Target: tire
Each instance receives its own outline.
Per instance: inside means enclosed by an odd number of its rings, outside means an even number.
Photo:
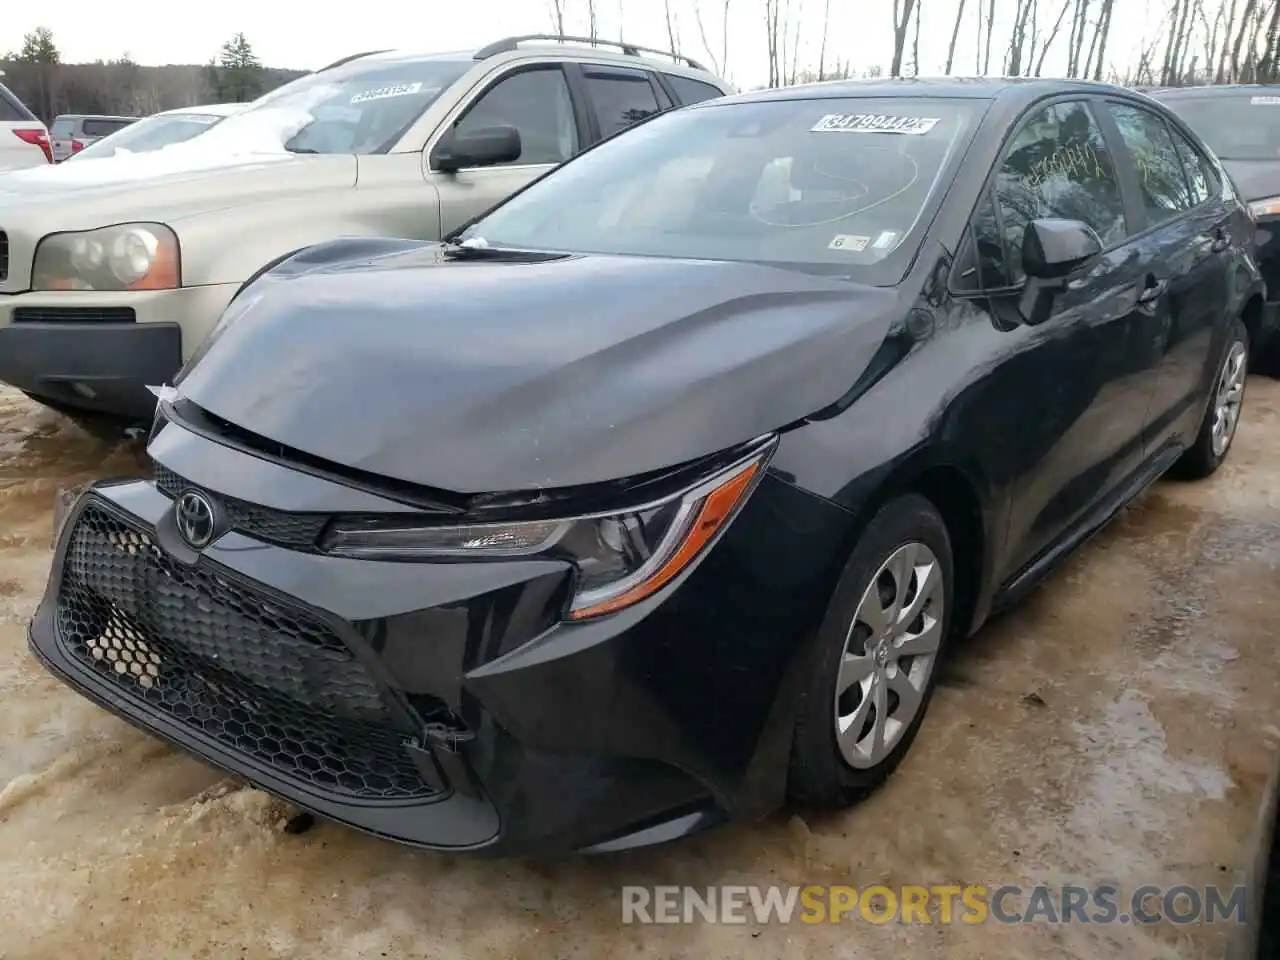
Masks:
[[[797,710],[788,777],[788,799],[798,805],[825,808],[847,807],[878,787],[901,762],[920,728],[935,686],[937,663],[943,653],[951,624],[954,579],[951,543],[945,522],[931,501],[915,493],[892,499],[876,513],[856,544],[834,591],[813,648],[814,660]],[[905,601],[902,617],[879,634],[886,639],[878,644],[866,620],[876,620],[875,611]],[[875,750],[875,718],[881,705],[886,719],[881,750]],[[861,676],[838,698],[836,689],[847,660],[848,677]],[[913,713],[904,712],[906,684],[919,698]],[[905,625],[912,644],[899,649],[893,640]],[[915,571],[906,578],[893,576],[893,567],[901,574],[905,560]],[[924,603],[921,616],[908,621],[918,600]],[[897,582],[908,580],[905,598]],[[909,656],[901,650],[933,651]],[[844,736],[837,734],[837,723],[847,728]],[[898,669],[892,677],[886,660]]]
[[[1215,472],[1226,458],[1234,441],[1243,407],[1249,366],[1249,336],[1243,321],[1235,320],[1214,377],[1212,390],[1206,408],[1205,414],[1194,442],[1171,469],[1170,474],[1178,479],[1195,480],[1206,478]],[[1219,428],[1222,415],[1227,417],[1224,439]],[[1230,403],[1230,395],[1236,387],[1234,404]]]

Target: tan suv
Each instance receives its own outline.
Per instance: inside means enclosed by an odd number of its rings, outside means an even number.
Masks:
[[[627,44],[538,35],[505,39],[473,53],[419,55],[386,51],[353,56],[285,85],[190,141],[156,151],[12,174],[0,180],[0,379],[95,429],[103,425],[100,414],[142,423],[155,409],[149,386],[166,384],[204,338],[235,293],[256,274],[303,247],[340,236],[390,236],[436,240],[589,145],[659,111],[732,92],[732,87],[691,60]]]

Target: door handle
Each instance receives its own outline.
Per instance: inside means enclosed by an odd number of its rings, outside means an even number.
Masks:
[[[1158,280],[1154,278],[1149,277],[1145,287],[1138,295],[1137,302],[1140,305],[1150,305],[1157,301],[1164,293],[1167,288],[1168,281],[1162,279]]]

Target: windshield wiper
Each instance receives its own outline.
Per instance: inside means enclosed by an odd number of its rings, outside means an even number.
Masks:
[[[318,155],[319,151],[315,149],[302,147],[286,147],[286,151],[296,154],[305,154]]]
[[[530,260],[555,259],[569,255],[562,253],[552,253],[540,251],[511,248],[491,247],[481,238],[470,238],[466,241],[448,240],[442,241],[448,259],[467,260],[494,259],[499,260]]]

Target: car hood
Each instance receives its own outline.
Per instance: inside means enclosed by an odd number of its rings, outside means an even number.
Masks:
[[[1225,167],[1242,198],[1247,202],[1280,195],[1280,160],[1229,160],[1221,159],[1221,163]]]
[[[882,343],[900,307],[898,292],[764,265],[614,256],[569,256],[539,261],[449,260],[439,244],[369,241],[370,255],[360,256],[360,241],[337,243],[343,258],[327,264],[316,250],[257,283],[233,306],[196,363],[179,378],[176,395],[241,428],[316,457],[388,478],[459,493],[525,491],[617,480],[684,463],[758,437],[831,405],[849,392]]]
[[[92,228],[121,221],[154,219],[167,222],[208,209],[219,209],[291,192],[351,187],[357,181],[356,157],[348,155],[296,155],[283,152],[224,155],[201,151],[163,150],[31,168],[0,175],[0,225],[12,230],[29,221],[32,231],[40,235],[57,230]]]

